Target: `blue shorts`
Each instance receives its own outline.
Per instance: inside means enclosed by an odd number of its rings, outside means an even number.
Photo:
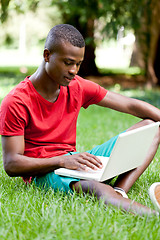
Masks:
[[[65,177],[57,175],[53,172],[50,172],[50,173],[43,175],[45,176],[35,177],[33,181],[37,187],[44,188],[42,189],[47,189],[51,188],[55,190],[56,191],[62,191],[66,193],[71,192],[72,192],[71,188],[70,187],[71,182],[75,182],[81,180],[79,179],[69,177]],[[111,153],[116,141],[118,137],[118,135],[117,135],[101,145],[99,145],[95,147],[91,150],[85,151],[96,156],[104,156],[109,157]],[[66,155],[72,155],[78,153],[76,152],[71,152]]]

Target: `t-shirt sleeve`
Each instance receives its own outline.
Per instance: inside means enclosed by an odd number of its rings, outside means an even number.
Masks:
[[[105,96],[107,94],[107,90],[99,85],[91,81],[83,79],[81,82],[82,90],[83,88],[82,95],[82,107],[86,108],[90,105],[92,104],[96,104],[102,100]]]
[[[0,110],[0,135],[13,136],[24,135],[24,130],[26,126],[28,121],[26,111],[27,113],[27,111],[24,104],[23,103],[20,99],[14,99],[14,97],[6,96],[2,102]]]

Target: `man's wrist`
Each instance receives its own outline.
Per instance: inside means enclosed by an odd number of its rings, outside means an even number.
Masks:
[[[59,167],[64,168],[64,163],[65,159],[64,156],[59,156],[59,160],[58,165]]]

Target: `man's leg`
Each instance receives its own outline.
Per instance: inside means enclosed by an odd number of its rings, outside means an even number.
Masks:
[[[132,186],[135,182],[141,175],[149,165],[153,159],[155,155],[159,145],[160,141],[160,130],[159,130],[156,135],[150,148],[146,158],[143,164],[137,168],[126,173],[120,175],[117,179],[114,186],[115,187],[121,188],[127,193]],[[150,124],[154,122],[151,120],[144,120],[136,124],[127,130],[128,131],[144,126]]]
[[[97,198],[98,200],[102,199],[106,205],[111,204],[116,207],[124,210],[129,212],[141,215],[148,215],[153,214],[158,215],[159,213],[139,203],[133,201],[129,199],[124,198],[120,195],[114,191],[114,190],[111,186],[95,181],[81,180],[78,182],[73,182],[71,186],[71,187],[76,190],[74,191],[81,192],[81,189],[83,193],[90,193],[88,194],[92,195],[94,194]]]

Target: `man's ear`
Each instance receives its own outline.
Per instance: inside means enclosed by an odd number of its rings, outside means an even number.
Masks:
[[[46,48],[47,49],[44,49],[43,55],[45,62],[49,62],[50,51]]]

